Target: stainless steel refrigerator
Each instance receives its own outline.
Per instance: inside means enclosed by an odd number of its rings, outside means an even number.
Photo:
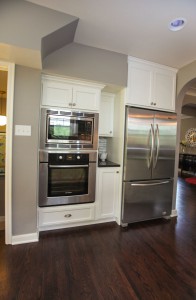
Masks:
[[[176,140],[176,124],[177,126],[176,114],[172,113],[135,108],[126,106],[125,131],[124,155],[123,178],[123,191],[122,212],[121,225],[124,226],[130,223],[168,216],[171,214],[172,204],[173,183]]]

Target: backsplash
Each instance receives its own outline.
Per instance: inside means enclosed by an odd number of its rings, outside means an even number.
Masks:
[[[99,136],[99,143],[98,152],[100,153],[107,152],[107,139],[105,138],[100,138]]]

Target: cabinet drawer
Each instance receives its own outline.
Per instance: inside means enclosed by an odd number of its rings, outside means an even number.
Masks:
[[[80,222],[89,221],[94,219],[94,207],[90,206],[91,207],[79,207],[71,209],[67,208],[44,208],[39,210],[39,226],[45,226],[56,225],[72,223]]]

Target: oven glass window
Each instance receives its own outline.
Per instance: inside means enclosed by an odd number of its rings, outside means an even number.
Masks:
[[[66,196],[79,195],[88,194],[88,167],[81,167],[77,166],[79,167],[71,167],[61,168],[55,167],[49,168],[48,173],[48,196],[51,197],[62,196]]]
[[[48,115],[47,130],[48,128],[48,141],[65,141],[63,142],[70,141],[70,140],[75,141],[92,142],[92,141],[93,119],[84,119],[69,117]]]

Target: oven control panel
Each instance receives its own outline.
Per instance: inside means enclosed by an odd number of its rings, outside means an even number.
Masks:
[[[85,153],[77,154],[79,153],[49,153],[48,162],[52,164],[56,164],[60,165],[60,164],[64,165],[87,164],[89,163],[89,154]]]

